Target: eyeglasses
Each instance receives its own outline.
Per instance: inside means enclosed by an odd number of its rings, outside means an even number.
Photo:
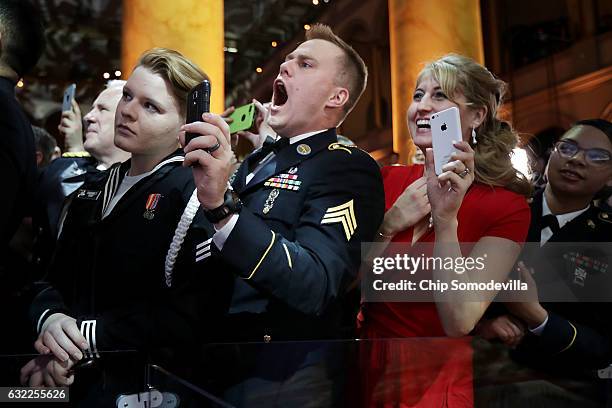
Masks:
[[[612,160],[612,153],[604,149],[597,148],[585,149],[579,147],[577,143],[569,140],[560,140],[555,145],[555,151],[559,153],[563,157],[568,158],[572,158],[578,154],[581,150],[585,152],[584,156],[586,161],[590,164],[595,165],[604,165]]]

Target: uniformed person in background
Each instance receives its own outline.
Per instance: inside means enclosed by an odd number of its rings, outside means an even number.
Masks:
[[[594,205],[594,199],[607,186],[612,186],[612,123],[601,119],[577,121],[555,144],[547,166],[547,182],[542,190],[537,191],[531,203],[531,222],[527,241],[541,245],[540,251],[530,250],[518,268],[522,278],[532,285],[539,285],[541,294],[545,284],[556,283],[564,292],[548,293],[548,296],[564,293],[574,298],[554,303],[541,303],[537,301],[505,303],[506,308],[527,326],[525,338],[504,319],[505,328],[500,328],[500,320],[495,324],[488,323],[507,344],[519,345],[513,355],[516,361],[573,382],[574,394],[557,386],[545,389],[543,383],[527,392],[528,381],[519,389],[512,389],[506,397],[519,405],[519,395],[533,402],[534,398],[544,406],[569,406],[582,398],[581,402],[597,404],[605,400],[603,383],[596,380],[595,369],[605,368],[612,363],[612,309],[610,299],[612,292],[607,276],[612,272],[608,264],[612,250],[608,244],[612,239],[612,217],[608,212]],[[587,298],[598,294],[599,302],[589,302]],[[605,243],[599,247],[588,243]],[[547,273],[537,266],[546,266]],[[607,291],[607,299],[600,298]],[[557,392],[557,399],[550,397]],[[499,394],[499,400],[506,398]]]
[[[41,175],[36,192],[36,210],[34,220],[36,239],[34,250],[34,262],[40,274],[46,270],[56,244],[60,215],[66,198],[83,184],[87,172],[91,174],[106,170],[115,163],[123,162],[129,159],[130,154],[114,145],[114,123],[116,107],[121,97],[125,81],[112,79],[96,98],[89,113],[84,118],[87,125],[84,143],[80,108],[75,100],[72,101],[72,110],[63,112],[59,130],[64,137],[67,144],[71,139],[71,150],[45,168]]]
[[[343,301],[347,286],[355,279],[360,262],[361,244],[372,240],[383,217],[384,199],[381,177],[376,163],[366,152],[338,143],[336,130],[355,105],[366,85],[367,69],[359,55],[326,26],[316,25],[306,33],[306,40],[287,56],[273,85],[273,95],[268,123],[280,137],[276,143],[260,149],[245,159],[234,178],[232,189],[228,189],[231,154],[228,127],[219,116],[205,115],[204,121],[184,126],[185,130],[204,135],[192,140],[186,147],[185,165],[192,165],[200,201],[210,221],[215,224],[216,234],[202,245],[210,245],[235,277],[234,290],[228,317],[221,333],[226,340],[267,342],[324,339],[352,336],[352,332],[342,330]],[[233,392],[226,393],[230,401],[240,406],[274,405],[270,399],[273,394],[277,406],[326,406],[330,404],[330,389],[324,385],[319,388],[299,388],[296,377],[315,379],[327,369],[320,346],[306,343],[301,346],[294,344],[281,349],[268,344],[240,360],[243,368],[252,357],[261,371],[244,372]],[[287,365],[275,371],[276,364]]]
[[[47,283],[34,300],[30,311],[31,321],[39,336],[34,347],[44,355],[33,360],[22,369],[22,383],[32,385],[67,385],[75,381],[70,400],[82,406],[113,406],[118,395],[144,391],[142,363],[151,360],[168,368],[176,357],[172,349],[161,362],[158,348],[176,347],[190,352],[194,349],[204,309],[209,323],[222,314],[223,302],[218,299],[226,292],[216,277],[226,280],[228,290],[232,281],[221,274],[195,274],[195,245],[186,234],[190,221],[199,237],[213,234],[213,227],[200,213],[191,170],[182,166],[184,155],[177,142],[181,127],[185,122],[187,92],[207,77],[196,65],[175,51],[159,48],[143,54],[123,89],[115,117],[115,144],[132,155],[130,161],[112,166],[108,171],[90,175],[74,194],[63,225]],[[70,370],[76,363],[88,359],[94,361],[94,367],[77,369],[74,375]],[[129,354],[103,352],[113,350],[136,350],[141,353],[137,358]]]

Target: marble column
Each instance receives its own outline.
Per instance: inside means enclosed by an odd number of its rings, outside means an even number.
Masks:
[[[478,0],[431,0],[427,1],[405,0],[389,0],[389,16],[393,129],[393,142],[394,150],[400,153],[400,163],[407,163],[415,151],[406,124],[406,111],[411,101],[417,75],[425,63],[450,52],[458,53],[471,57],[480,62],[484,63],[480,9]]]
[[[221,113],[224,108],[224,19],[223,0],[123,0],[122,67],[123,77],[127,78],[142,52],[154,47],[164,47],[177,50],[201,67],[209,76],[212,82],[211,111]]]

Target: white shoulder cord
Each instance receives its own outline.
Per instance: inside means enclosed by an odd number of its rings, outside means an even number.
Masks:
[[[175,231],[175,233],[168,251],[165,262],[165,279],[167,287],[171,287],[173,269],[179,252],[195,215],[200,205],[197,196],[197,189],[195,189],[192,194],[187,204]]]

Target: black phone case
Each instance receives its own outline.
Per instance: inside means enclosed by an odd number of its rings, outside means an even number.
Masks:
[[[210,105],[211,85],[208,80],[204,80],[204,81],[192,89],[187,96],[187,106],[186,123],[192,123],[198,121],[202,121],[202,114],[205,113],[210,112]],[[201,135],[187,132],[185,136],[185,143],[187,144],[194,138]]]

